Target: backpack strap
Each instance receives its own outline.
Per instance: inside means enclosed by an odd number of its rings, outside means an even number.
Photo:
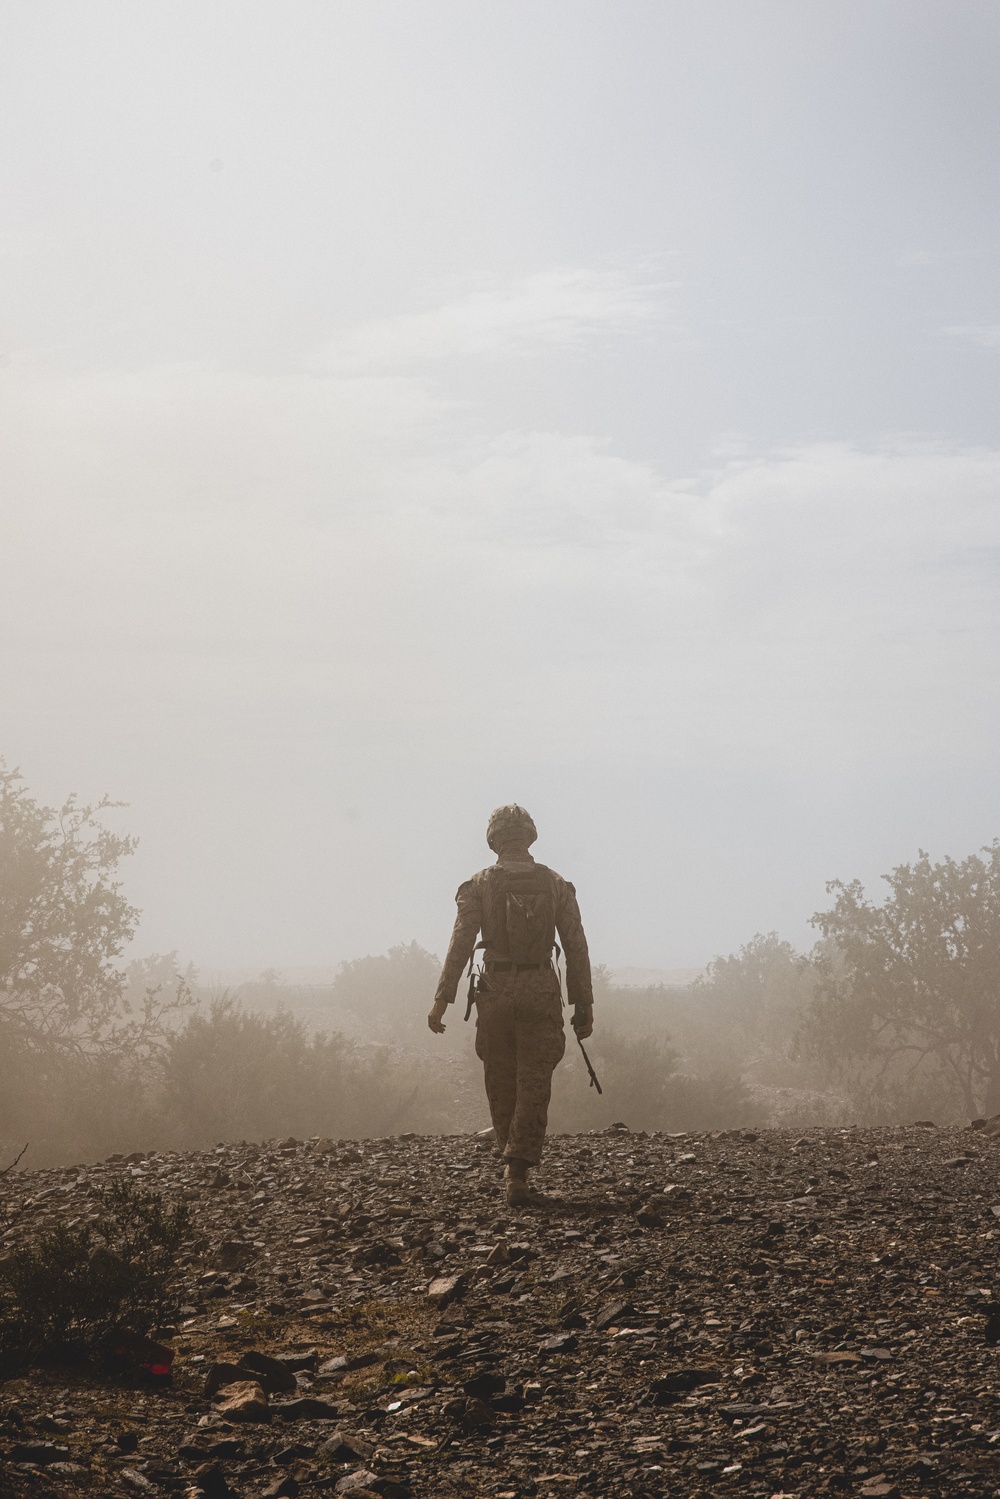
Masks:
[[[565,1004],[563,997],[563,978],[560,966],[560,959],[563,953],[557,941],[554,945],[555,958],[551,960],[559,983],[561,1004]]]
[[[465,1023],[469,1020],[475,1000],[475,989],[477,974],[473,972],[476,951],[485,948],[485,940],[477,943],[470,958],[468,972],[469,981],[467,999],[467,1005],[464,1017]]]

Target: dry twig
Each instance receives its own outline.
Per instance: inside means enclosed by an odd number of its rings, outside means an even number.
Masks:
[[[27,1150],[30,1142],[26,1142],[26,1144],[12,1162],[8,1164],[5,1168],[0,1169],[0,1176],[5,1175],[12,1171],[17,1165]]]

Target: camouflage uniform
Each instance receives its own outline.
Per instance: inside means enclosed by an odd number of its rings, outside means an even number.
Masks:
[[[545,1134],[552,1073],[565,1051],[565,1038],[559,981],[551,963],[518,967],[511,963],[505,920],[491,899],[490,869],[475,874],[457,890],[457,917],[436,994],[436,1003],[452,1004],[463,972],[476,950],[478,934],[482,932],[483,970],[476,987],[476,1051],[484,1065],[485,1083],[497,1144],[505,1159],[539,1164]],[[555,872],[537,864],[525,850],[513,857],[502,852],[496,863],[501,869],[538,871],[551,881],[555,904],[557,933],[565,958],[569,1004],[589,1013],[593,1000],[589,955],[574,887]]]

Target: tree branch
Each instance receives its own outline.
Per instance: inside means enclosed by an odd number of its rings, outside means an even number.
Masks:
[[[30,1142],[26,1142],[26,1144],[12,1162],[0,1170],[0,1176],[7,1174],[15,1168],[27,1150]]]

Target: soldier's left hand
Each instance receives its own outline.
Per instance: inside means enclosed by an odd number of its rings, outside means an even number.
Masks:
[[[443,1034],[446,1028],[443,1022],[443,1017],[447,1010],[447,1004],[439,1002],[435,1003],[428,1016],[428,1024],[430,1029],[437,1034]]]
[[[591,1010],[577,1007],[574,1011],[571,1023],[578,1038],[582,1040],[586,1039],[593,1034],[593,1014]]]

